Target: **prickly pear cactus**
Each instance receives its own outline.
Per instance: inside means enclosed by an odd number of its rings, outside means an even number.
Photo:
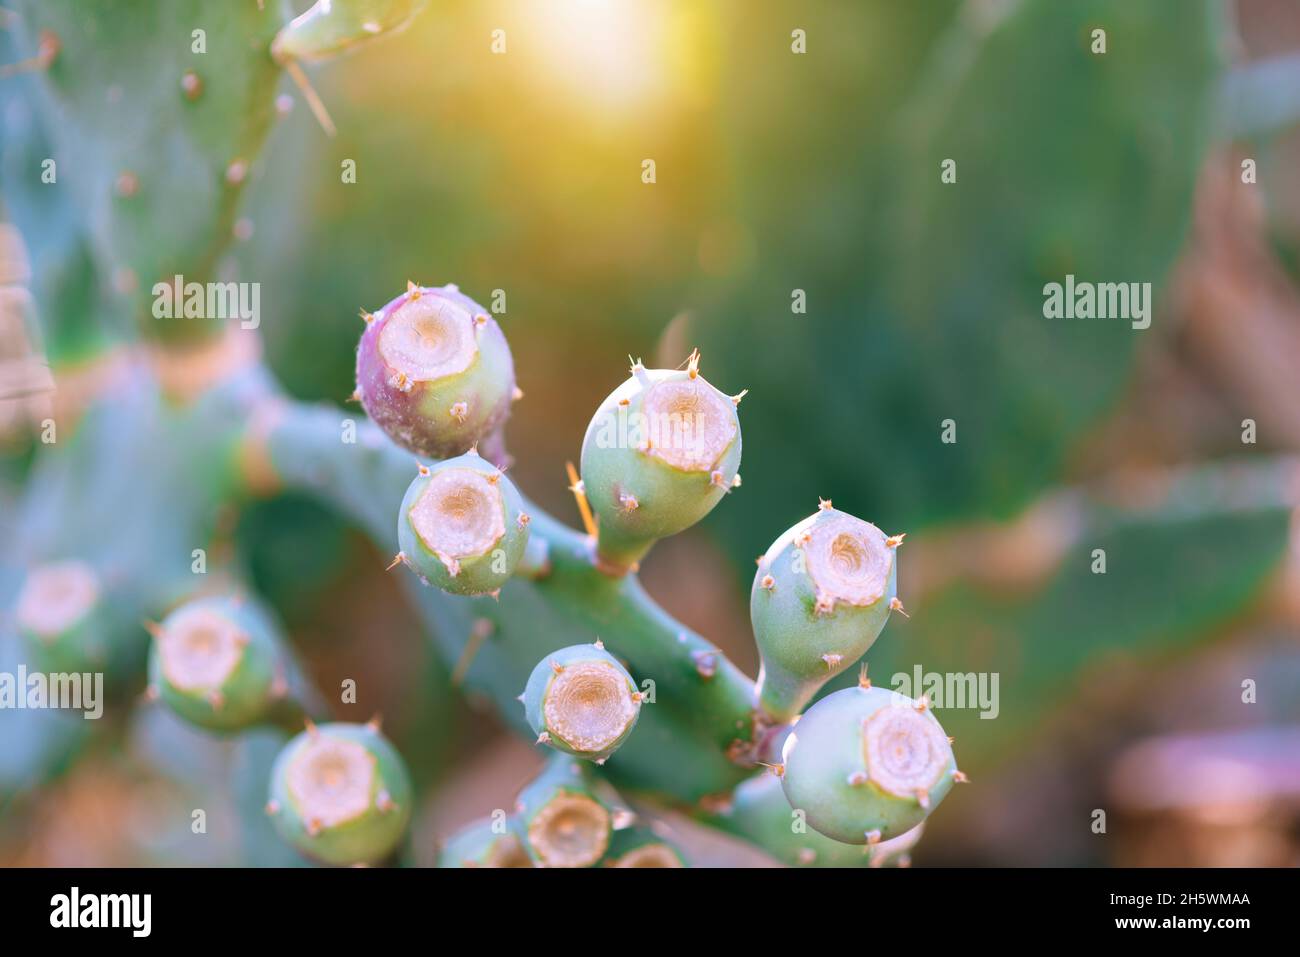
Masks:
[[[1042,416],[1036,403],[1059,368],[1003,370],[985,332],[972,333],[972,289],[996,312],[1024,313],[1019,276],[1035,276],[1049,257],[1111,264],[1142,230],[1108,238],[1105,252],[1060,245],[1034,211],[1057,186],[1018,170],[1024,219],[990,214],[988,192],[960,194],[975,210],[950,229],[951,210],[925,206],[920,217],[886,182],[904,159],[934,153],[940,128],[977,147],[984,133],[970,104],[1027,86],[1005,51],[1028,35],[1068,47],[1053,68],[1080,69],[1070,32],[1042,28],[1049,3],[1012,4],[978,36],[948,3],[855,7],[854,23],[904,29],[907,86],[942,28],[953,30],[969,75],[942,74],[885,124],[893,138],[870,168],[894,245],[841,294],[861,309],[809,317],[816,335],[785,324],[769,339],[744,330],[786,261],[803,263],[828,292],[856,269],[858,218],[841,218],[814,241],[768,205],[789,194],[743,195],[752,226],[779,224],[696,351],[607,372],[570,481],[581,528],[570,527],[530,500],[511,474],[506,429],[519,392],[508,324],[443,274],[388,278],[355,329],[355,380],[329,383],[365,414],[291,399],[230,323],[190,323],[157,315],[158,288],[238,278],[231,245],[249,239],[242,194],[276,158],[260,155],[278,118],[301,98],[330,135],[336,127],[303,69],[411,26],[422,0],[321,0],[292,20],[274,2],[16,0],[11,44],[28,60],[17,105],[1,114],[5,208],[32,249],[34,293],[55,371],[96,358],[93,389],[50,420],[59,436],[21,461],[22,491],[3,499],[0,598],[15,611],[0,623],[0,663],[107,673],[107,709],[134,717],[93,729],[47,714],[1,715],[0,814],[102,737],[124,733],[136,752],[172,751],[167,773],[224,794],[252,858],[336,865],[407,863],[415,857],[411,823],[434,772],[418,762],[427,739],[332,715],[276,615],[254,594],[232,544],[246,515],[282,492],[313,499],[367,534],[399,580],[440,662],[416,694],[484,699],[546,759],[512,802],[438,842],[437,861],[447,867],[676,867],[702,863],[670,824],[674,814],[742,841],[789,866],[901,866],[964,774],[930,700],[873,687],[859,668],[866,654],[901,667],[900,630],[949,668],[970,671],[970,647],[952,638],[981,626],[1031,634],[1017,726],[1033,725],[1074,664],[1044,658],[1059,626],[1077,648],[1194,638],[1197,615],[1132,615],[1118,579],[1090,581],[1086,593],[1114,627],[1082,632],[1065,575],[1017,604],[948,591],[930,606],[931,623],[899,621],[910,577],[900,521],[955,514],[991,497],[1000,510],[1049,480],[1050,462],[1018,445],[1004,476],[997,455],[930,468],[930,427],[954,396],[917,392],[932,356],[1007,391],[1016,420],[1056,460],[1069,433],[1091,420],[1132,345],[1092,344],[1085,368],[1102,369],[1081,410]],[[1190,478],[1185,501],[1138,517],[1085,508],[1087,529],[1121,540],[1136,527],[1162,541],[1199,540],[1178,592],[1230,617],[1281,559],[1289,501],[1281,480],[1259,477],[1260,507],[1240,523],[1231,490]],[[717,514],[735,542],[771,542],[755,569],[748,609],[761,670],[755,679],[649,597],[637,574],[656,544]],[[1145,139],[1131,160],[1144,200],[1128,211],[1139,225],[1190,191],[1189,163],[1164,176],[1168,150]],[[777,110],[754,138],[778,170],[804,161]],[[1139,107],[1104,110],[1090,92],[1077,105],[1121,140],[1147,122]],[[941,241],[964,270],[959,290],[919,272],[917,251]],[[751,370],[761,386],[743,407],[761,507],[741,510],[742,404]],[[1101,2],[1144,45],[1169,26],[1157,14]],[[1174,63],[1199,92],[1209,56],[1199,38]],[[850,442],[807,396],[863,412]],[[996,276],[975,276],[989,227],[1003,234]],[[968,753],[994,749],[982,723],[957,716]],[[852,151],[826,144],[845,183],[863,179]],[[295,237],[304,243],[372,243],[373,230]],[[352,313],[307,281],[312,315]],[[1199,147],[1199,120],[1178,116],[1170,136]],[[374,205],[361,211],[397,235],[409,224]],[[969,429],[1007,441],[984,405]],[[888,112],[874,72],[864,101],[874,117]],[[1163,267],[1176,237],[1162,235],[1143,258]],[[345,256],[307,256],[310,268],[346,271]],[[835,364],[842,352],[874,359],[871,370]],[[425,153],[419,154],[403,190],[428,173]],[[1152,68],[1139,56],[1121,62],[1139,80]],[[926,106],[944,122],[932,128],[911,119]],[[845,189],[860,213],[879,198]],[[1062,161],[1085,151],[1062,138]]]

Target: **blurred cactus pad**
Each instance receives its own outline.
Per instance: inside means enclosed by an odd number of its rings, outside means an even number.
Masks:
[[[0,859],[41,860],[37,818],[43,795],[72,810],[82,791],[155,787],[157,829],[106,850],[91,863],[514,866],[676,866],[713,863],[720,843],[768,864],[864,867],[926,859],[982,806],[980,788],[1080,717],[1080,690],[1191,655],[1272,607],[1270,586],[1285,572],[1297,474],[1279,442],[1239,443],[1236,430],[1146,459],[1107,439],[1171,335],[1176,265],[1192,227],[1196,184],[1217,144],[1231,31],[1211,0],[830,3],[397,0],[9,0],[0,37],[0,305],[0,677],[57,668],[103,677],[103,718],[0,698]],[[1044,287],[1066,279],[1150,285],[1154,322],[1046,318]],[[510,732],[537,752],[510,789],[449,820],[444,800],[502,749]],[[205,831],[191,826],[196,794],[211,808]]]

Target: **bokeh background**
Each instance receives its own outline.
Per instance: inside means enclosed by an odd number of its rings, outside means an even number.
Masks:
[[[999,673],[1000,715],[939,710],[973,785],[946,801],[914,856],[917,864],[1300,864],[1300,93],[1300,8],[1286,0],[1222,2],[697,2],[693,0],[435,0],[405,32],[309,71],[340,132],[327,138],[294,88],[252,170],[222,275],[261,283],[265,360],[294,396],[342,404],[352,390],[358,307],[378,307],[406,284],[455,282],[478,299],[506,290],[505,328],[524,393],[508,428],[516,481],[543,508],[577,524],[565,472],[595,406],[624,376],[629,354],[675,367],[698,345],[708,379],[730,393],[745,388],[743,485],[698,528],[656,547],[642,572],[651,594],[756,674],[746,603],[754,556],[823,497],[892,531],[908,531],[899,590],[912,618],[895,617],[867,658],[877,683],[905,670]],[[425,795],[413,844],[416,860],[431,862],[435,836],[509,801],[541,756],[501,725],[489,703],[461,694],[367,538],[309,497],[287,495],[245,509],[231,538],[251,584],[277,609],[321,688],[353,676],[409,761]],[[64,716],[0,714],[0,864],[212,864],[296,862],[258,819],[273,734],[219,742],[143,705],[73,734],[47,728]],[[1,329],[0,370],[42,350],[59,390],[53,395],[0,390],[0,536],[15,519],[36,455],[32,427],[106,352],[135,337],[99,248],[70,252],[47,226],[74,212],[15,184],[41,153],[42,105],[21,75],[1,80],[0,196],[30,255],[41,339],[16,319]],[[1154,323],[1142,332],[1125,322],[1044,320],[1041,287],[1070,273],[1092,281],[1153,283]],[[6,18],[4,62],[30,57],[33,39]],[[198,794],[221,841],[196,839],[188,827]],[[130,64],[130,41],[105,46],[106,63]],[[739,862],[738,850],[707,843],[706,859]],[[12,634],[0,639],[0,662],[20,654]],[[940,442],[942,420],[957,421],[957,443]],[[26,558],[6,548],[4,569],[16,574]],[[1093,574],[1093,549],[1106,549],[1107,574]],[[943,160],[956,160],[957,182],[940,183]],[[343,161],[356,161],[356,183],[339,181]],[[807,53],[791,52],[794,29],[806,31]],[[495,29],[505,30],[507,53],[490,52]],[[1107,811],[1107,833],[1093,833],[1094,809]],[[1095,28],[1106,30],[1106,53],[1091,52]]]

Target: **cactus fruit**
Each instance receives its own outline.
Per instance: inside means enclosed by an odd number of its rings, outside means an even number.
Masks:
[[[102,595],[99,577],[88,564],[78,561],[62,561],[36,566],[29,573],[18,596],[15,611],[15,624],[39,662],[51,671],[80,672],[102,668],[107,656],[107,637],[97,610],[102,607]]]
[[[512,824],[530,858],[541,867],[579,868],[593,866],[606,854],[613,832],[631,825],[635,817],[608,783],[592,774],[591,765],[564,755],[555,755],[541,773],[520,792]]]
[[[453,287],[427,288],[409,284],[408,289],[374,314],[362,313],[367,324],[359,343],[356,367],[357,397],[367,413],[391,439],[411,451],[433,459],[459,455],[490,436],[504,423],[516,391],[513,362],[504,334],[487,311]]]
[[[841,690],[822,699],[802,715],[784,744],[781,783],[790,807],[805,811],[808,825],[831,839],[851,844],[871,844],[897,837],[919,825],[947,793],[954,781],[965,779],[956,768],[950,742],[924,698],[917,701],[891,690],[871,687],[864,677],[858,686]]]
[[[684,858],[679,850],[648,827],[633,827],[614,833],[601,866],[619,868],[681,868],[687,866]]]
[[[392,855],[403,835],[412,812],[412,786],[402,758],[381,734],[376,721],[366,724],[335,723],[308,727],[285,746],[272,768],[270,794],[267,809],[280,836],[307,856],[332,865],[376,864]]]
[[[529,537],[529,517],[522,509],[523,500],[512,482],[496,467],[473,451],[430,467],[420,466],[420,473],[410,484],[400,507],[398,524],[399,558],[427,583],[457,595],[495,594],[512,575],[524,555]]]
[[[618,660],[611,655],[599,640],[594,644],[576,645],[560,649],[541,660],[532,671],[521,699],[529,722],[539,741],[568,754],[602,763],[624,742],[636,724],[640,711],[642,696],[631,676]]]
[[[534,864],[524,850],[517,835],[509,830],[499,831],[497,821],[490,817],[475,821],[453,834],[444,844],[438,859],[438,866],[446,868],[467,867],[512,868],[532,868]],[[500,826],[506,826],[504,816]]]
[[[582,488],[598,522],[598,550],[601,561],[613,571],[632,569],[656,540],[681,532],[706,516],[729,489],[739,484],[741,435],[737,411],[740,396],[730,397],[717,390],[698,373],[699,354],[692,354],[686,370],[648,370],[639,362],[633,363],[631,377],[605,399],[588,425],[581,452]]]
[[[175,712],[192,723],[211,730],[232,731],[246,728],[265,718],[275,703],[288,693],[282,647],[276,626],[266,612],[245,598],[210,598],[191,601],[172,612],[160,625],[149,626],[153,637],[149,665],[151,689]]]
[[[751,618],[762,664],[757,693],[760,706],[772,718],[784,722],[794,717],[829,679],[847,669],[863,656],[879,635],[893,609],[902,608],[896,596],[896,550],[903,536],[888,537],[873,525],[832,507],[831,502],[823,500],[818,511],[782,534],[759,560],[750,598]]]

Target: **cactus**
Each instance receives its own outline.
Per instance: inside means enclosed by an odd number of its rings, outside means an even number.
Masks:
[[[498,319],[456,287],[412,285],[363,320],[353,382],[330,381],[341,399],[350,383],[367,417],[355,443],[339,441],[340,411],[294,401],[247,355],[203,376],[173,374],[183,345],[233,349],[229,326],[160,325],[148,319],[144,293],[178,273],[194,281],[226,274],[244,192],[264,167],[260,154],[276,119],[281,68],[324,115],[297,64],[327,59],[406,26],[424,4],[416,0],[332,0],[285,24],[272,4],[142,3],[125,12],[103,1],[18,0],[15,39],[39,60],[30,108],[4,111],[6,202],[35,253],[37,294],[60,375],[80,353],[135,343],[122,312],[162,344],[59,423],[65,437],[36,456],[7,524],[0,584],[28,653],[77,671],[103,660],[122,690],[138,691],[147,678],[165,717],[204,740],[269,749],[292,727],[273,768],[250,771],[269,816],[257,820],[314,862],[339,865],[397,862],[422,782],[403,765],[421,747],[418,735],[390,744],[373,724],[301,722],[322,710],[296,672],[286,639],[250,592],[229,549],[234,516],[254,498],[292,490],[328,502],[414,573],[402,579],[434,648],[468,693],[488,698],[515,730],[555,751],[512,809],[462,829],[443,845],[443,866],[680,866],[694,855],[659,825],[668,807],[794,866],[878,866],[904,859],[959,774],[944,730],[923,702],[862,684],[816,699],[872,649],[898,599],[901,539],[829,504],[778,537],[758,564],[749,609],[762,669],[757,682],[648,596],[635,573],[656,542],[702,522],[740,482],[740,399],[705,380],[698,350],[675,370],[636,363],[589,420],[574,489],[584,528],[572,529],[529,501],[506,475],[505,424],[518,393],[513,355]],[[915,383],[936,337],[896,318],[933,305],[943,330],[964,329],[965,307],[912,265],[929,239],[974,243],[928,206],[916,230],[894,229],[906,288],[863,297],[899,360],[861,377],[815,375],[832,350],[868,353],[856,335],[811,337],[782,328],[774,341],[737,330],[756,311],[742,297],[706,330],[711,377],[732,389],[753,372],[768,389],[749,443],[762,467],[761,506],[724,518],[746,543],[771,534],[753,515],[788,515],[793,495],[860,494],[884,523],[962,511],[991,478],[984,463],[957,462],[972,488],[935,495],[916,416],[938,419],[951,395],[918,395]],[[1254,528],[1215,526],[1213,569],[1225,615],[1245,606],[1250,590],[1280,559],[1288,498],[1268,494]],[[0,799],[67,765],[83,737],[50,726],[23,739],[30,752],[0,768]],[[789,384],[825,383],[836,404],[884,411],[862,419],[865,441],[845,442],[833,417],[802,416],[799,448],[791,444]],[[972,62],[988,71],[1009,38],[1038,31],[1041,5],[1027,4],[996,25]],[[958,91],[942,115],[967,116],[966,90],[1002,90],[1001,74],[978,72],[969,88],[948,77],[920,100]],[[11,174],[56,153],[70,198]],[[1041,628],[1070,605],[1055,593],[1006,614]],[[207,70],[182,41],[201,22],[223,69]],[[1127,340],[1088,355],[1115,376],[1132,346]],[[115,43],[136,52],[142,67],[125,72],[97,53]],[[1016,503],[1046,479],[1040,467],[1025,469],[1007,498]],[[1031,379],[986,362],[976,370],[1016,389]],[[818,276],[795,233],[776,246]],[[196,550],[212,556],[217,587],[188,566]],[[1184,175],[1152,191],[1154,207],[1188,188]],[[317,230],[302,242],[341,242],[366,231]],[[971,602],[956,594],[931,607],[970,618]],[[1232,513],[1231,494],[1203,506],[1211,521]],[[1168,622],[1169,640],[1190,638],[1195,622]],[[343,269],[342,255],[311,258],[310,269]],[[1096,414],[1101,377],[1074,429]],[[888,447],[898,467],[862,459]],[[367,283],[403,280],[368,266]],[[1159,19],[1127,12],[1128,21],[1149,30]],[[1159,261],[1174,240],[1164,236],[1148,258]],[[836,255],[856,244],[831,230]],[[968,190],[961,203],[989,203],[988,194]],[[1068,431],[1052,429],[1050,452],[1057,453]],[[859,14],[930,20],[931,13]],[[922,134],[899,153],[929,150]],[[158,621],[150,647],[141,620]],[[0,640],[6,663],[19,646]],[[1023,241],[1020,259],[1039,261]]]

